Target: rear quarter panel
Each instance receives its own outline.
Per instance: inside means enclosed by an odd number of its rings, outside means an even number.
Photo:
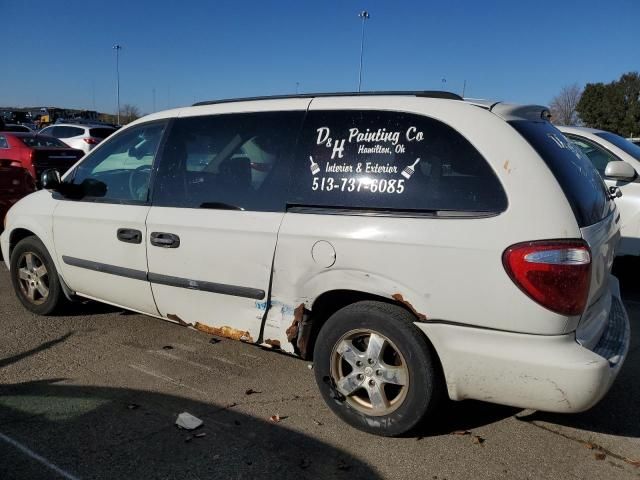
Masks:
[[[294,349],[286,337],[286,330],[294,320],[295,309],[301,305],[312,312],[314,300],[324,292],[341,289],[357,290],[393,299],[401,298],[428,321],[445,322],[518,332],[541,334],[561,334],[575,329],[579,318],[568,318],[549,311],[531,300],[510,280],[502,265],[502,253],[509,246],[519,242],[547,239],[580,238],[580,231],[567,200],[552,174],[530,145],[508,124],[486,110],[461,102],[437,99],[418,99],[414,97],[364,97],[360,98],[315,98],[310,109],[366,109],[395,110],[431,116],[456,128],[484,157],[496,173],[507,195],[509,204],[505,212],[490,218],[410,218],[286,213],[280,230],[274,265],[272,307],[267,317],[264,338],[277,338],[285,351]],[[313,244],[323,239],[334,247],[336,262],[327,269],[312,258]]]

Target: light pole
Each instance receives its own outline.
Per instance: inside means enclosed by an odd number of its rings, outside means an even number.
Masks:
[[[119,68],[119,52],[122,48],[122,46],[118,44],[114,44],[113,48],[116,52],[116,63],[117,85],[117,124],[120,125],[120,91]]]
[[[358,92],[362,91],[361,90],[362,73],[363,61],[364,36],[365,24],[366,20],[370,18],[369,13],[365,10],[364,10],[358,14],[358,17],[362,19],[361,47],[360,52],[359,80],[358,81]]]

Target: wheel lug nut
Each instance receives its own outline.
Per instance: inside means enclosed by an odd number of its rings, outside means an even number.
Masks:
[[[356,364],[359,368],[360,367],[362,366],[362,362],[358,360],[357,362],[356,360]]]
[[[358,374],[357,376],[358,380],[362,380],[364,379],[364,375],[362,374]]]
[[[377,376],[381,376],[382,375],[382,371],[380,370],[376,370],[376,374]]]
[[[373,359],[371,358],[369,358],[368,361],[369,364],[372,365],[375,363]]]
[[[371,387],[375,386],[376,383],[375,380],[371,379],[369,382],[369,384]]]

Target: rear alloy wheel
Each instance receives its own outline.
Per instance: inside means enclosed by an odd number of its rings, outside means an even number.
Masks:
[[[11,276],[14,289],[20,301],[28,310],[41,315],[48,315],[54,312],[63,299],[63,294],[57,272],[52,260],[42,242],[35,237],[28,237],[18,242],[11,255]]]
[[[356,428],[379,435],[388,436],[402,435],[417,426],[437,405],[445,390],[435,353],[420,330],[413,324],[415,317],[409,312],[399,306],[376,301],[364,301],[352,304],[334,313],[324,325],[319,333],[314,350],[314,366],[316,381],[326,403],[339,417]]]
[[[400,406],[405,398],[409,385],[409,374],[405,359],[397,347],[386,337],[370,330],[360,330],[349,331],[339,340],[332,351],[331,376],[335,380],[336,388],[353,408],[367,415],[376,416],[388,415]]]

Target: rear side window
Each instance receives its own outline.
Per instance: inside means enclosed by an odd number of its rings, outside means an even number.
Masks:
[[[153,204],[157,206],[192,208],[267,211],[284,211],[289,180],[291,158],[304,113],[304,111],[230,114],[179,118],[174,121],[164,148],[154,186]]]
[[[84,129],[75,127],[62,127],[65,129],[63,135],[58,136],[61,138],[66,138],[84,135]]]
[[[610,200],[606,187],[599,173],[584,153],[558,130],[547,121],[533,121],[519,120],[509,122],[531,145],[543,159],[560,185],[574,213],[579,226],[583,228],[597,223],[606,217],[611,207]]]
[[[442,122],[423,116],[397,112],[355,111],[313,111],[307,115],[295,159],[291,204],[298,206],[328,207],[371,210],[392,210],[433,213],[444,212],[463,212],[496,213],[506,210],[507,202],[505,192],[490,166],[476,149],[458,132]]]
[[[103,139],[108,137],[108,136],[114,132],[114,130],[109,128],[91,128],[89,131],[89,135],[92,137],[101,138]]]

